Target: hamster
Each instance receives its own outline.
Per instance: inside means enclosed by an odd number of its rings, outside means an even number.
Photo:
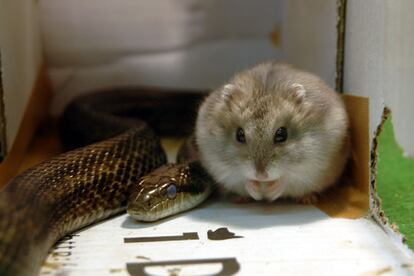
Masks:
[[[303,203],[315,203],[318,194],[335,183],[342,174],[350,153],[349,128],[348,117],[341,97],[330,88],[319,78],[313,74],[296,69],[290,65],[266,62],[235,75],[229,82],[211,93],[200,106],[196,122],[195,135],[201,162],[221,188],[244,198],[272,201],[280,197],[292,198]]]

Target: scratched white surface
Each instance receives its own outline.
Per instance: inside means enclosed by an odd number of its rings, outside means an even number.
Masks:
[[[59,245],[49,257],[46,265],[42,270],[41,275],[128,275],[125,264],[134,262],[139,263],[154,261],[181,260],[215,258],[236,258],[241,267],[237,275],[407,275],[414,273],[413,260],[400,251],[375,223],[365,219],[351,220],[329,218],[315,207],[294,205],[289,203],[269,204],[233,204],[220,201],[210,202],[197,209],[157,223],[137,223],[124,214],[79,232],[77,236]],[[154,267],[145,271],[159,275],[203,275],[216,273],[222,269],[220,264],[213,265]],[[143,237],[180,235],[184,232],[197,232],[200,240],[171,241],[140,243],[124,243],[124,237]],[[244,238],[216,241],[207,239],[207,230],[214,230],[220,227],[225,227]]]

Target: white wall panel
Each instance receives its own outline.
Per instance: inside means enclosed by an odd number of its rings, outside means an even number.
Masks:
[[[301,68],[312,72],[318,75],[332,87],[335,87],[336,69],[336,52],[337,34],[336,30],[337,18],[337,5],[336,1],[324,0],[315,0],[311,1],[303,0],[285,0],[283,16],[283,29],[282,48],[285,60]]]
[[[348,0],[347,15],[344,84],[344,90],[350,93],[369,97],[371,114],[370,129],[372,134],[380,122],[382,110],[385,105],[391,108],[393,115],[393,121],[397,139],[407,155],[414,156],[414,145],[412,137],[414,136],[414,127],[412,123],[414,98],[412,83],[414,76],[414,37],[413,32],[414,20],[412,13],[414,2],[409,0],[393,1],[381,0],[367,0],[363,1],[353,0]]]
[[[2,64],[5,113],[7,130],[7,143],[9,148],[13,143],[25,109],[28,100],[42,62],[41,45],[38,22],[36,5],[34,0],[15,0],[11,1],[1,1],[0,6],[0,49],[2,57]]]

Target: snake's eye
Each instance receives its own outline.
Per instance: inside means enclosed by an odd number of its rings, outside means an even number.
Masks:
[[[244,131],[244,129],[240,127],[238,129],[237,127],[236,134],[236,140],[240,143],[246,143],[246,139]]]
[[[176,185],[172,184],[171,184],[167,187],[166,192],[166,194],[167,198],[172,199],[174,199],[176,197],[177,193],[177,189]]]
[[[284,127],[280,127],[276,132],[274,136],[274,142],[275,144],[285,142],[287,140],[288,134],[287,129]]]

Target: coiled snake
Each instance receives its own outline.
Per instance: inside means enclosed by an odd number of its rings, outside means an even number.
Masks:
[[[155,133],[171,135],[186,135],[190,133],[196,114],[196,108],[202,98],[201,94],[187,93],[157,93],[153,91],[144,91],[120,90],[92,94],[81,97],[70,104],[63,115],[60,126],[63,141],[67,148],[85,147],[72,150],[53,159],[42,163],[15,177],[0,193],[0,275],[36,275],[51,246],[64,235],[123,211],[129,202],[128,213],[139,220],[152,221],[192,208],[209,196],[212,190],[212,180],[204,171],[196,159],[196,152],[191,142],[187,143],[188,147],[181,151],[182,158],[189,161],[176,165],[162,165],[166,163],[166,156]],[[156,131],[151,130],[145,122],[139,119],[147,121]]]

